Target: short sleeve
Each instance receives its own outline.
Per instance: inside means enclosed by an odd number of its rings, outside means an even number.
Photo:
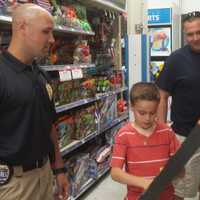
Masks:
[[[177,137],[176,136],[176,135],[172,130],[169,135],[170,141],[170,156],[173,156],[179,148],[181,145]]]
[[[164,90],[170,93],[171,94],[173,92],[173,88],[175,84],[177,77],[177,71],[178,73],[177,67],[179,67],[178,60],[178,54],[171,54],[173,55],[169,56],[165,62],[163,69],[160,74],[156,81],[156,83],[159,88]]]
[[[123,131],[119,131],[115,138],[115,142],[113,146],[112,158],[111,161],[110,166],[112,167],[116,167],[123,168],[124,162],[125,164],[126,153],[127,151],[126,136],[127,135],[123,134]]]

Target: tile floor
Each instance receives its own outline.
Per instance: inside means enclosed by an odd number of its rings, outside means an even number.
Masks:
[[[81,195],[80,200],[123,200],[124,197],[126,193],[126,186],[123,185],[113,181],[109,175],[110,174],[107,174],[96,184],[90,189],[82,196]],[[198,200],[198,198],[187,198],[184,200]]]
[[[123,200],[124,197],[126,193],[126,186],[125,186],[114,181],[113,181],[109,175],[110,174],[107,174],[96,184],[90,189],[82,196],[81,195],[80,200]]]

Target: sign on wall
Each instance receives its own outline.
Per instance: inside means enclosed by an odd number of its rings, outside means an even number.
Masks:
[[[148,9],[148,25],[160,25],[171,24],[172,20],[172,9],[170,8],[155,8],[157,9],[153,8],[155,9]]]

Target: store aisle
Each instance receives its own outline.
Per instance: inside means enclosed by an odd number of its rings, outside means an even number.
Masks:
[[[108,175],[104,177],[91,189],[87,192],[86,193],[84,196],[80,197],[81,200],[122,200],[124,197],[126,193],[126,186],[123,185],[113,181],[109,175],[108,173]]]
[[[89,190],[81,197],[80,196],[80,200],[123,200],[124,197],[126,193],[126,186],[123,185],[113,181],[109,175],[108,173],[108,175],[104,177],[93,187]],[[196,198],[187,198],[184,200],[198,200],[197,196]]]

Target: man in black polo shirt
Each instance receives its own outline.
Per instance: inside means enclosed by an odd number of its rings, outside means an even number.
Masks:
[[[177,50],[170,55],[166,61],[164,68],[156,82],[160,89],[161,99],[158,116],[160,120],[166,122],[167,111],[168,97],[171,96],[172,98],[171,111],[172,128],[179,136],[182,141],[187,137],[192,128],[193,128],[200,117],[200,94],[199,90],[200,86],[200,12],[193,12],[186,15],[183,21],[183,25],[184,31],[188,45],[184,46],[184,47]],[[180,180],[175,181],[175,189],[176,199],[190,198],[196,196],[200,186],[200,150],[198,150],[194,156],[190,160],[186,166],[186,172],[185,177]]]
[[[59,150],[56,130],[53,124],[55,120],[55,111],[52,99],[52,90],[49,84],[45,73],[33,62],[35,58],[39,58],[48,55],[49,47],[54,41],[52,33],[54,24],[52,16],[44,9],[34,4],[23,4],[15,9],[13,14],[12,33],[12,39],[7,51],[0,55],[0,126],[1,130],[0,137],[0,200],[49,200],[53,199],[52,188],[52,174],[49,162],[49,155],[53,155],[57,182],[60,187],[60,194],[63,198],[67,198],[68,186],[68,181],[64,174],[64,165]]]

